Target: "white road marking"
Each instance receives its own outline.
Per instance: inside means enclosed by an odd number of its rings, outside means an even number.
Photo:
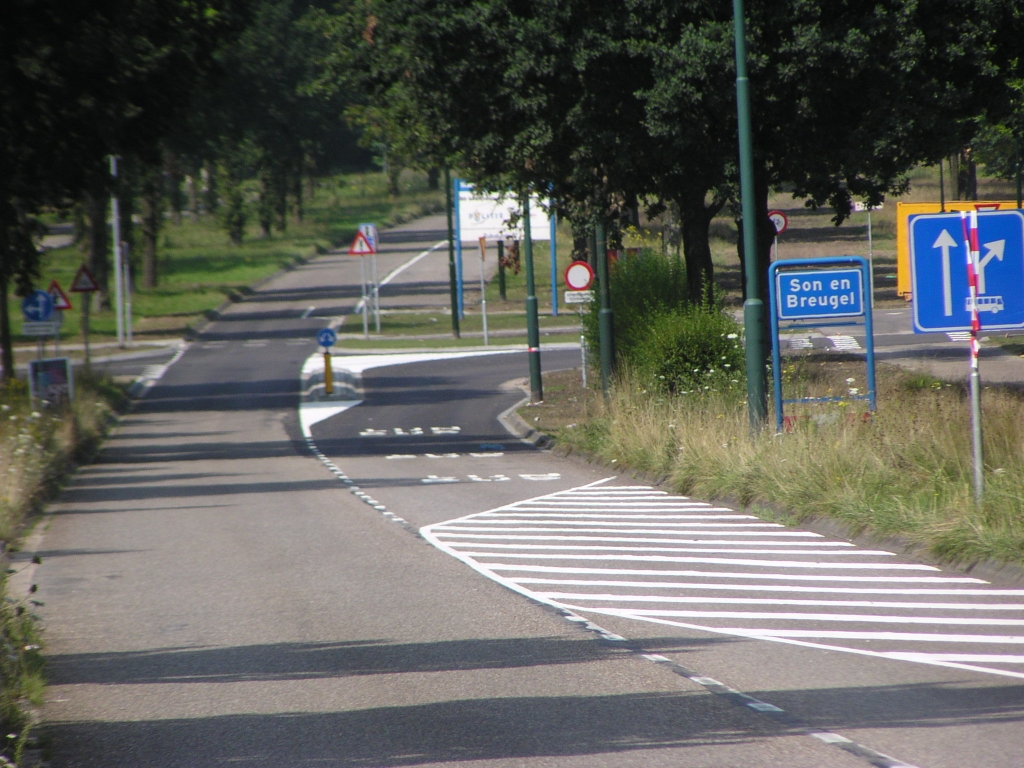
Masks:
[[[533,540],[556,541],[589,541],[676,544],[718,544],[736,547],[764,546],[769,543],[789,547],[831,547],[835,548],[854,547],[852,543],[819,541],[787,541],[783,542],[771,541],[767,542],[758,540],[698,539],[689,538],[683,539],[644,538],[620,536],[559,536],[507,535],[503,533],[450,533],[446,531],[442,534],[446,540],[457,539],[473,539],[529,541]],[[800,550],[786,550],[799,554]],[[830,550],[828,554],[836,553]]]
[[[428,475],[427,478],[422,479],[421,483],[428,484],[459,483],[458,478],[450,476],[440,477],[436,475]]]
[[[478,453],[472,452],[468,455],[474,458],[496,458],[505,456],[503,452],[494,452]]]
[[[559,545],[483,542],[474,540],[468,541],[452,540],[447,534],[444,539],[451,547],[486,547],[490,549],[546,550],[556,550],[560,552],[577,551],[592,551],[599,552],[616,551],[691,553],[718,554],[735,554],[739,551],[743,554],[778,554],[814,556],[818,555],[837,556],[848,555],[861,556],[865,553],[847,551],[825,550],[765,549],[750,549],[691,547],[653,547],[649,546],[631,547],[608,545]],[[499,556],[503,553],[495,552],[494,555]],[[872,553],[889,555],[892,553]]]
[[[385,457],[388,460],[396,460],[415,459],[417,455],[413,454],[392,454]]]
[[[858,341],[854,337],[846,335],[837,335],[828,337],[832,342],[835,349],[840,350],[861,350],[861,347]]]
[[[459,454],[457,453],[435,454],[431,453],[427,453],[423,455],[429,459],[455,459],[459,458]]]
[[[359,404],[362,401],[321,401],[304,403],[299,413],[301,427],[304,437],[311,437],[311,427],[318,423]]]
[[[387,436],[387,430],[377,430],[369,428],[363,430],[359,432],[359,437],[383,437]]]
[[[901,608],[931,610],[986,610],[997,611],[1008,610],[1019,611],[1024,610],[1024,604],[993,604],[930,602],[825,600],[805,600],[766,598],[692,597],[645,595],[627,595],[592,593],[540,592],[544,596],[563,601],[568,600],[604,600],[612,602],[644,602],[667,603],[769,605],[819,606],[838,607]]]
[[[519,477],[525,480],[536,481],[542,481],[557,480],[561,478],[560,473],[556,473],[533,474],[520,474]]]
[[[311,305],[305,311],[300,318],[305,319],[309,318],[312,313],[315,309],[315,306]]]
[[[1024,654],[1010,649],[1024,644],[1024,589],[991,589],[983,579],[947,575],[930,565],[902,562],[890,551],[864,549],[809,532],[788,530],[746,514],[667,494],[645,486],[609,486],[607,482],[540,496],[420,529],[429,542],[508,588],[572,613],[603,614],[687,629],[1020,678]],[[921,652],[921,644],[940,645],[938,652]]]
[[[431,432],[435,435],[452,435],[459,434],[462,429],[458,426],[453,426],[449,427],[431,427]]]
[[[971,337],[971,333],[968,331],[963,332],[949,332],[946,334],[951,341],[958,342],[963,342],[970,341]]]
[[[245,341],[243,344],[244,347],[263,347],[267,346],[268,342],[267,340],[261,340],[258,339],[254,340]]]

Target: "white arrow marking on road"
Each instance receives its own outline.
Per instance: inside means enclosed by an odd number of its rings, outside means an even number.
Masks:
[[[932,247],[941,249],[942,257],[943,304],[945,316],[952,316],[951,278],[950,277],[950,248],[957,247],[957,243],[946,229],[943,229],[941,233],[934,243]]]
[[[995,257],[1001,262],[1004,256],[1005,240],[999,240],[988,243],[984,243],[984,247],[989,250],[979,262],[977,279],[978,287],[978,294],[982,295],[986,294],[986,285],[985,270],[988,263]]]

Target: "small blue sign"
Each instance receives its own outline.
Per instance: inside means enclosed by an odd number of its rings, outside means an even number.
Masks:
[[[775,276],[776,282],[777,312],[780,320],[797,320],[827,318],[858,317],[865,314],[864,293],[862,270],[855,268],[788,271],[777,271]]]
[[[23,315],[26,321],[33,322],[44,322],[50,320],[54,311],[53,298],[45,291],[37,289],[23,299],[21,305]]]
[[[918,333],[970,331],[972,310],[967,275],[967,254],[962,220],[959,212],[940,214],[922,214],[910,217],[909,224],[913,330]],[[979,211],[978,218],[979,262],[978,267],[978,308],[982,329],[987,330],[1006,330],[1024,328],[1024,212],[1017,210]]]
[[[336,332],[329,328],[324,328],[317,333],[317,340],[320,346],[327,348],[331,347],[336,343],[337,337]]]

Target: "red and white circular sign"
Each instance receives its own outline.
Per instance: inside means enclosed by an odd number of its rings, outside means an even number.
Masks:
[[[768,212],[768,216],[776,230],[776,234],[782,234],[788,227],[788,217],[781,211],[773,210]]]
[[[592,284],[595,276],[594,271],[588,263],[584,261],[573,261],[566,269],[564,275],[564,280],[566,285],[570,290],[581,291],[588,290]]]

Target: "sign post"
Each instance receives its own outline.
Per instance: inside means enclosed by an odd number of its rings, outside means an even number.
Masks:
[[[69,292],[89,294],[99,290],[99,286],[84,263],[76,273],[69,288]],[[84,364],[87,371],[90,367],[89,322],[89,311],[90,297],[87,295],[82,297],[82,328],[84,343]]]
[[[59,358],[59,328],[62,324],[63,320],[63,311],[73,309],[72,304],[64,292],[56,279],[53,279],[46,290],[52,299],[57,320],[58,329],[54,336],[55,353]]]
[[[788,218],[783,211],[773,210],[768,213],[768,217],[775,229],[775,235],[773,240],[774,250],[774,259],[779,260],[778,245],[778,235],[784,233],[788,228]]]
[[[769,269],[769,293],[771,317],[773,387],[777,433],[784,430],[784,404],[843,402],[851,400],[867,400],[871,412],[876,411],[876,391],[871,292],[864,289],[871,277],[867,259],[857,256],[775,261]],[[813,328],[822,325],[821,320],[840,320],[827,325],[854,324],[859,317],[864,317],[866,336],[867,377],[868,391],[866,395],[852,394],[842,397],[783,399],[779,334],[780,322],[796,323],[789,328]]]
[[[359,230],[364,236],[369,243],[372,249],[371,260],[371,270],[373,305],[376,329],[376,333],[379,335],[381,331],[381,327],[379,297],[379,284],[377,266],[377,254],[379,249],[378,245],[379,241],[377,229],[375,225],[371,223],[359,224]]]
[[[330,328],[325,328],[317,333],[317,340],[320,346],[324,348],[324,378],[325,394],[329,396],[333,394],[333,372],[329,348],[335,344],[337,338],[335,331]]]
[[[487,238],[483,236],[478,239],[480,250],[480,286],[482,315],[483,335],[484,345],[489,346],[487,316],[487,310],[485,290],[485,281],[484,270],[487,245]]]
[[[983,326],[988,330],[1010,330],[1024,328],[1024,210],[1005,210],[957,212],[910,216],[908,224],[909,234],[913,329],[915,333],[970,331],[970,356],[969,385],[972,415],[972,442],[975,502],[980,505],[983,500],[984,485],[981,412],[981,387],[978,361],[982,313],[988,315]],[[963,247],[967,270],[954,269],[952,265],[953,252]]]
[[[361,258],[361,303],[362,309],[364,338],[368,339],[368,315],[370,298],[367,286],[366,258]],[[374,254],[376,250],[361,229],[356,235],[348,252],[349,255],[363,257]]]
[[[595,299],[594,293],[591,289],[595,276],[594,271],[587,261],[574,261],[566,269],[564,275],[564,281],[568,289],[565,293],[565,304],[577,304],[580,323],[580,332],[582,387],[586,390],[587,384],[587,347],[583,323],[584,307]]]

